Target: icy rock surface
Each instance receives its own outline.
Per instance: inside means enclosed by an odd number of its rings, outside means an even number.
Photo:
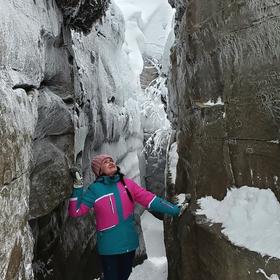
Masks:
[[[179,159],[177,168],[176,193],[191,192],[193,201],[208,194],[221,201],[224,197],[227,187],[234,185],[238,187],[244,185],[254,186],[260,188],[271,188],[278,200],[280,199],[279,171],[279,76],[280,72],[279,65],[279,1],[206,1],[169,1],[176,7],[175,42],[171,56],[172,68],[169,90],[171,98],[169,116],[177,127],[177,137]],[[211,227],[200,217],[189,215],[187,228],[181,220],[177,232],[168,231],[167,240],[172,242],[167,249],[169,260],[169,279],[216,279],[263,279],[263,275],[255,273],[259,267],[267,267],[267,275],[279,274],[279,260],[273,259],[267,261],[259,255],[244,249],[238,249],[222,235],[217,225]],[[181,237],[172,244],[174,234]],[[197,207],[194,202],[191,207]]]
[[[98,264],[96,256],[93,216],[76,220],[67,218],[67,206],[65,202],[70,195],[73,184],[69,170],[73,164],[82,167],[85,185],[94,179],[90,169],[90,161],[93,155],[103,152],[111,153],[128,176],[140,182],[139,156],[143,147],[143,134],[141,125],[139,104],[135,99],[139,94],[140,86],[134,83],[126,55],[121,48],[124,38],[124,22],[120,12],[112,3],[108,9],[102,23],[98,22],[90,29],[93,22],[104,14],[107,1],[101,1],[101,10],[88,20],[87,15],[93,11],[80,1],[60,1],[60,9],[54,1],[4,1],[0,0],[0,17],[1,48],[0,60],[1,74],[0,85],[1,96],[0,107],[0,137],[1,141],[0,162],[0,191],[1,219],[0,238],[1,242],[0,255],[0,278],[5,280],[20,279],[33,279],[32,260],[35,279],[92,279],[93,275],[98,275]],[[142,241],[138,256],[141,260],[145,255],[145,249]],[[94,8],[95,1],[87,1]],[[85,31],[86,35],[75,30]]]
[[[1,123],[0,128],[1,151],[0,160],[0,199],[0,203],[2,210],[0,216],[1,223],[0,232],[0,241],[1,245],[0,250],[0,279],[33,279],[33,273],[31,269],[33,241],[31,231],[28,224],[29,198],[30,187],[29,172],[29,165],[32,155],[32,137],[34,133],[37,116],[38,91],[27,92],[22,89],[11,90],[11,85],[13,81],[2,66],[0,74],[0,91],[1,95],[0,108]]]

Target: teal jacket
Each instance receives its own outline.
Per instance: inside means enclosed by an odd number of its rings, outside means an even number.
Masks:
[[[139,203],[144,207],[160,213],[177,216],[181,209],[177,206],[172,204],[139,186],[132,180],[125,178],[125,186],[121,183],[119,174],[111,177],[107,176],[100,177],[93,183],[84,192],[82,187],[75,188],[70,199],[68,211],[71,217],[85,216],[92,207],[95,212],[97,233],[97,245],[99,254],[104,255],[120,254],[134,250],[139,246],[139,241],[134,219],[134,211],[135,203]],[[133,202],[129,197],[126,188],[128,189],[132,196]]]

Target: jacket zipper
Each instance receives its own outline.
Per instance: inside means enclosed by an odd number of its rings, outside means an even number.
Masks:
[[[114,209],[112,201],[111,196],[109,196],[109,200],[111,207],[113,215],[114,213]]]

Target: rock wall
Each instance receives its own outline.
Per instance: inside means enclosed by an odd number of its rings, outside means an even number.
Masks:
[[[279,1],[270,0],[264,1],[251,0],[233,1],[223,1],[183,0],[169,2],[177,8],[175,29],[176,41],[171,54],[172,66],[169,88],[173,99],[177,105],[170,108],[170,117],[177,126],[177,136],[179,160],[177,168],[176,193],[191,192],[193,197],[192,212],[187,214],[180,220],[169,224],[174,227],[167,232],[166,237],[171,243],[167,248],[169,259],[169,279],[200,279],[263,279],[263,275],[255,273],[259,267],[266,267],[268,274],[279,273],[279,260],[266,260],[259,255],[233,246],[218,230],[213,230],[194,213],[196,208],[195,200],[207,194],[222,200],[228,187],[246,185],[272,189],[276,196],[280,200],[280,187],[278,178],[280,174],[279,152],[279,88],[280,84],[279,77],[280,72],[279,63]],[[177,262],[173,252],[180,252]]]
[[[0,91],[1,95],[0,110],[1,121],[0,130],[1,149],[0,162],[0,198],[1,211],[0,218],[1,222],[0,235],[0,241],[1,245],[0,250],[0,278],[5,280],[20,279],[32,279],[33,275],[31,264],[32,260],[32,253],[33,241],[31,232],[28,224],[29,180],[29,171],[30,167],[29,163],[32,155],[32,138],[35,128],[37,116],[36,106],[38,102],[38,94],[35,90],[27,91],[23,89],[12,89],[13,80],[7,70],[2,65],[0,75]]]
[[[0,278],[5,280],[20,279],[92,279],[99,274],[98,260],[96,257],[93,215],[78,219],[68,219],[67,214],[67,199],[70,195],[73,183],[69,171],[74,164],[82,169],[85,185],[94,179],[90,169],[90,160],[93,155],[105,151],[112,154],[127,175],[140,181],[139,159],[143,144],[143,134],[141,129],[139,108],[132,94],[137,95],[137,89],[130,83],[129,68],[121,48],[123,42],[124,24],[122,17],[113,3],[109,6],[107,1],[59,1],[59,8],[54,0],[1,1],[0,0],[0,65],[1,69],[0,132],[1,145],[0,150],[0,204],[2,209],[0,219],[3,225],[0,229]],[[138,253],[138,261],[146,257],[143,241]],[[107,9],[106,16],[102,17]]]

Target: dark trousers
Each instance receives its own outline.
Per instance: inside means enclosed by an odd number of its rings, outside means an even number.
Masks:
[[[135,254],[135,250],[127,253],[115,255],[101,255],[101,259],[103,270],[104,276],[104,280],[127,280],[132,270],[132,267]]]

